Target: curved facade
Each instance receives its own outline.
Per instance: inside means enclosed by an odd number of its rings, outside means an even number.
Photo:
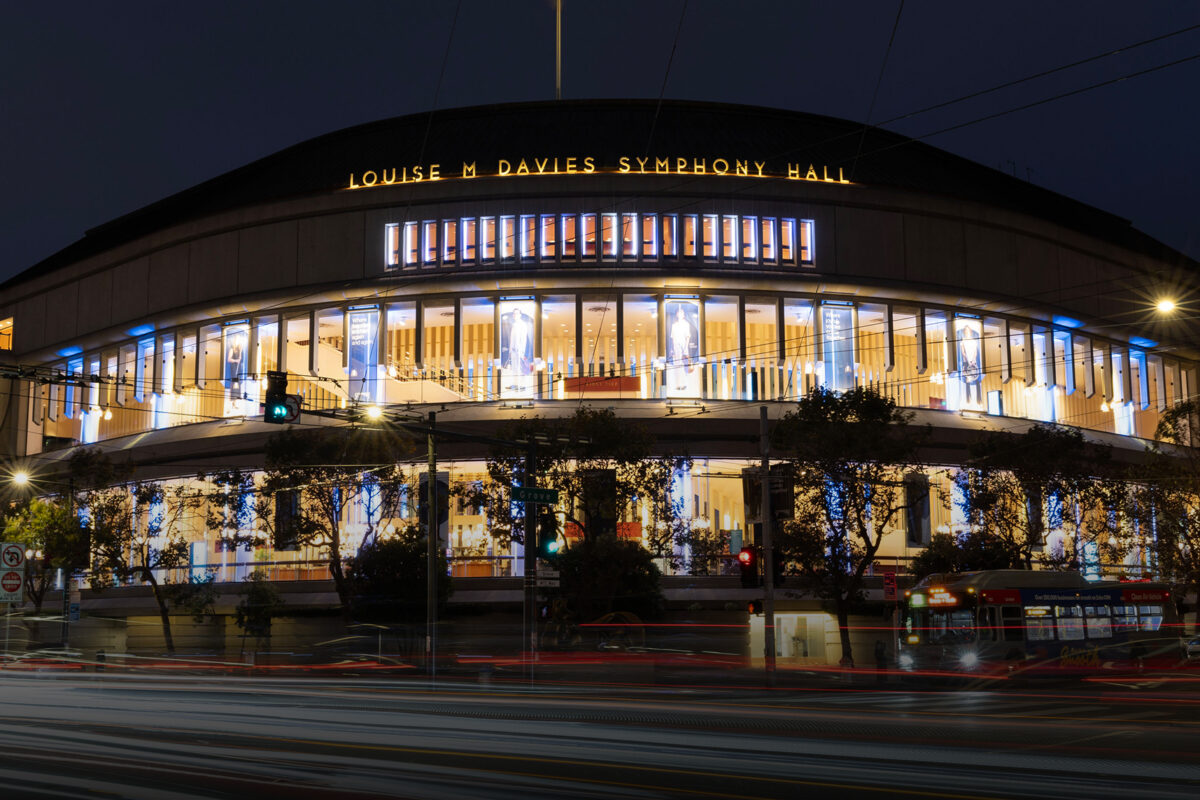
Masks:
[[[755,457],[758,405],[778,414],[812,387],[873,386],[937,429],[935,460],[952,467],[970,430],[1052,421],[1083,428],[1134,453],[1154,431],[1161,411],[1196,392],[1200,355],[1190,322],[1153,312],[1155,300],[1194,293],[1197,264],[1132,229],[1126,221],[922,144],[839,120],[774,110],[687,103],[596,101],[475,108],[381,121],[306,142],[110,223],[0,287],[0,312],[25,381],[8,416],[14,454],[35,463],[55,460],[79,442],[128,452],[150,475],[181,476],[215,464],[254,464],[266,434],[259,405],[266,371],[284,370],[308,409],[335,410],[368,404],[425,411],[480,429],[523,414],[568,414],[583,400],[650,424],[663,442],[689,450],[696,467],[683,486],[696,524],[727,531],[745,528],[739,471]],[[493,550],[481,519],[460,508],[451,515],[451,542],[464,574],[511,574],[515,554]],[[479,453],[453,449],[452,480],[480,480]],[[231,565],[206,531],[197,530],[196,565]],[[890,554],[900,560],[923,544],[924,532],[898,538]],[[952,511],[935,509],[931,528],[953,526]]]

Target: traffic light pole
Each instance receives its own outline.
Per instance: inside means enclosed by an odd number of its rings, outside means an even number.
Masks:
[[[525,501],[524,506],[524,588],[525,622],[528,631],[529,651],[527,663],[530,683],[534,682],[534,664],[537,657],[538,643],[538,623],[536,605],[536,563],[538,554],[537,539],[537,503],[530,501]],[[537,486],[536,446],[531,436],[526,451],[523,481],[525,486],[532,488]]]
[[[776,648],[775,633],[774,588],[773,515],[770,503],[770,471],[768,421],[768,409],[765,405],[760,407],[761,493],[762,542],[761,540],[764,599],[763,603],[764,621],[764,662],[767,686],[774,686],[776,674]]]
[[[429,412],[429,424],[427,436],[428,456],[428,496],[426,570],[426,659],[428,675],[431,681],[436,680],[436,669],[437,583],[437,551],[439,534],[438,525],[436,443],[435,434],[436,412]]]

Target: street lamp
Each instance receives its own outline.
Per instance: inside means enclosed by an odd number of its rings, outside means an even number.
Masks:
[[[11,480],[14,485],[20,487],[26,486],[29,482],[30,478],[28,473],[22,469],[12,473]]]
[[[1155,306],[1156,311],[1163,314],[1168,314],[1174,311],[1177,307],[1175,301],[1169,298],[1163,298],[1158,300]]]

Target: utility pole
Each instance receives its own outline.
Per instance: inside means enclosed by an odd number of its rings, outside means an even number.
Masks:
[[[69,646],[69,627],[71,583],[74,567],[69,556],[74,554],[68,553],[68,558],[62,569],[63,571],[61,609],[62,617],[60,638],[62,651],[66,651]],[[68,502],[69,518],[75,519],[74,477],[69,477],[68,482]]]
[[[776,670],[776,655],[774,597],[773,515],[770,500],[770,471],[768,421],[768,406],[760,406],[761,495],[762,536],[761,540],[764,596],[763,604],[764,620],[764,654],[765,674],[767,685],[771,687],[775,686]]]
[[[427,606],[426,623],[426,653],[428,674],[431,680],[436,680],[436,636],[437,614],[436,602],[437,596],[437,560],[436,556],[438,543],[437,472],[435,429],[436,413],[431,411],[429,415],[429,424],[427,436],[428,456],[428,477],[427,544],[426,560],[427,582],[426,602]]]
[[[527,500],[524,504],[524,590],[525,620],[528,628],[529,644],[528,673],[531,685],[535,679],[534,662],[537,656],[538,644],[538,622],[536,604],[536,563],[538,552],[537,541],[537,503]],[[531,435],[526,448],[524,485],[530,488],[537,487],[536,443]]]

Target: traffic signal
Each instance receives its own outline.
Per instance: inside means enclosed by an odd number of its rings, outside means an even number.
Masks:
[[[744,588],[754,588],[761,585],[761,579],[759,563],[760,559],[757,548],[752,546],[742,547],[737,557],[740,569],[741,583]]]
[[[778,548],[772,548],[772,563],[773,585],[777,587],[781,585],[785,582],[785,568],[784,560]]]
[[[759,599],[748,601],[747,607],[748,613],[752,615],[763,614],[763,600]]]
[[[264,422],[275,424],[298,422],[300,413],[298,397],[292,396],[287,393],[288,376],[286,372],[280,371],[268,371],[264,399]]]
[[[539,519],[537,534],[537,553],[539,558],[550,559],[558,555],[562,549],[558,531],[557,520],[553,514],[542,514]]]

